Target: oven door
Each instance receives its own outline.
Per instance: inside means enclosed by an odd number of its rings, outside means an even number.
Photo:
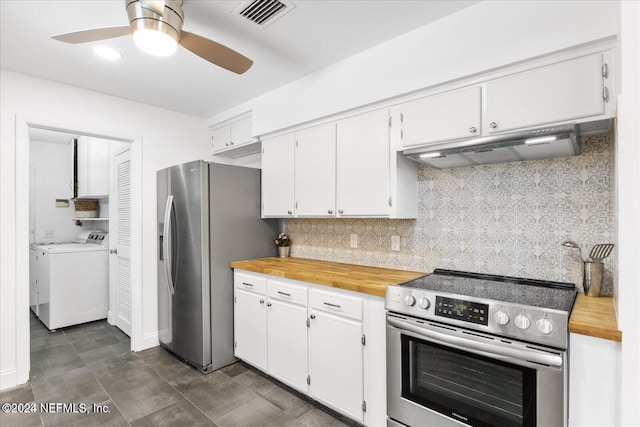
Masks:
[[[457,426],[461,425],[482,426],[562,427],[567,425],[566,352],[522,343],[439,323],[389,313],[387,317],[387,379],[388,425],[427,426]]]

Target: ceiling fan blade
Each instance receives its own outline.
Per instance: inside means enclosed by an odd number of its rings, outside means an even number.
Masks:
[[[85,43],[107,39],[118,37],[130,34],[130,26],[120,26],[118,27],[107,27],[84,30],[52,36],[53,39],[64,42],[74,44]]]
[[[142,7],[151,11],[161,16],[164,16],[165,2],[164,0],[140,0],[139,2],[141,7]]]
[[[241,74],[247,71],[252,66],[253,61],[241,54],[221,44],[195,34],[184,31],[182,31],[180,37],[180,44],[188,50],[206,60],[212,63],[235,73]]]

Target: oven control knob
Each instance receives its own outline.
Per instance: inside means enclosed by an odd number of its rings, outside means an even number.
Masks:
[[[418,303],[418,307],[424,310],[428,309],[430,306],[430,302],[428,298],[427,297],[423,297],[419,299]]]
[[[407,306],[412,306],[414,305],[416,301],[414,296],[409,294],[404,297],[404,304]]]
[[[530,319],[526,316],[522,314],[519,314],[519,315],[515,317],[514,322],[516,326],[520,329],[525,330],[529,328],[531,323]]]
[[[508,324],[510,319],[508,313],[503,310],[499,310],[494,316],[495,322],[499,325],[504,325]]]
[[[539,332],[543,334],[550,334],[553,330],[553,325],[551,321],[546,318],[541,318],[543,319],[539,319],[536,323],[536,326]]]

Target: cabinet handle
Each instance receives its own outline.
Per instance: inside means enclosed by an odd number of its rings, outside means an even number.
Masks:
[[[497,128],[497,126],[498,126],[496,122],[490,122],[489,125],[490,128],[493,129]]]
[[[328,210],[328,214],[333,214],[333,210]]]
[[[289,297],[291,296],[290,293],[280,292],[282,291],[277,291],[278,294]]]
[[[341,215],[343,212],[343,210],[341,209],[338,211]]]
[[[315,319],[316,318],[315,314],[311,314],[310,317],[311,319]]]
[[[341,308],[341,306],[336,304],[325,302],[324,301],[324,305],[325,305],[335,308],[339,308],[337,309]]]
[[[265,301],[262,299],[259,300],[260,304],[264,304]]]
[[[292,211],[290,210],[288,211],[287,211],[289,215],[292,215]]]
[[[469,128],[470,133],[475,133],[477,132],[477,128],[473,126]]]
[[[246,286],[253,287],[253,284],[244,282],[242,282],[242,285]]]

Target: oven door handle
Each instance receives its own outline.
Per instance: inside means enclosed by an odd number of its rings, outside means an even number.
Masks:
[[[439,343],[465,349],[478,354],[503,356],[517,359],[523,361],[527,361],[552,366],[560,367],[564,364],[562,357],[558,355],[545,353],[534,350],[526,350],[507,348],[454,336],[430,330],[408,322],[391,317],[387,317],[387,321],[389,325],[412,332],[420,336],[431,339]]]

